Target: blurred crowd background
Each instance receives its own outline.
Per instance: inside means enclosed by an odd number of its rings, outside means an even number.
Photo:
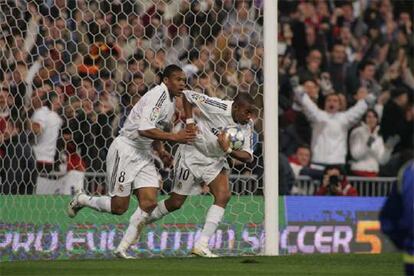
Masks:
[[[261,180],[263,173],[262,149],[263,81],[263,0],[145,0],[82,0],[72,1],[62,0],[34,1],[7,0],[0,3],[0,163],[0,194],[36,194],[36,181],[61,181],[49,193],[73,193],[75,181],[83,185],[85,173],[104,173],[107,151],[133,106],[147,90],[158,84],[164,67],[172,63],[180,65],[186,73],[189,88],[214,97],[231,100],[237,93],[250,93],[256,100],[258,111],[255,121],[254,151],[256,159],[250,165],[232,164],[234,174],[255,175]],[[287,1],[278,2],[279,38],[279,88],[273,91],[279,94],[280,190],[282,194],[294,193],[294,179],[303,174],[322,181],[318,194],[356,195],[346,181],[346,175],[357,175],[366,177],[395,176],[403,163],[413,155],[414,85],[414,67],[413,2],[384,0],[335,1],[331,0]],[[342,113],[353,117],[341,130],[340,136],[320,128],[328,119]],[[327,147],[320,152],[320,139],[327,139],[329,146],[346,152],[334,162]],[[103,182],[88,181],[87,188],[92,193],[106,193]],[[339,190],[329,192],[327,184],[333,175],[338,176]],[[294,91],[298,86],[314,104],[306,106]],[[349,109],[357,106],[364,98],[370,105],[356,115]],[[178,101],[174,128],[182,126],[182,111]],[[168,185],[172,172],[158,161],[160,170]],[[308,112],[309,108],[325,114],[325,119],[317,120]],[[174,145],[167,145],[168,149],[174,152]]]

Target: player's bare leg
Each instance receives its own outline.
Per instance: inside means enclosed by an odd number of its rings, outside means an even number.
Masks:
[[[149,215],[157,206],[157,199],[158,189],[153,187],[144,187],[144,188],[135,189],[134,193],[137,197],[139,204],[136,210],[130,218],[128,227],[124,234],[123,238],[114,253],[119,257],[128,259],[133,258],[126,253],[126,252],[129,247],[138,240],[143,229],[147,222]]]
[[[75,217],[80,210],[85,207],[88,207],[100,212],[116,214],[117,215],[121,215],[127,211],[129,205],[130,197],[123,197],[115,196],[111,197],[107,196],[88,196],[83,190],[79,190],[70,202],[67,210],[68,216],[72,218]]]
[[[215,199],[213,204],[207,212],[206,221],[202,230],[200,238],[197,240],[191,253],[198,256],[211,258],[218,257],[218,255],[214,254],[209,250],[208,245],[209,240],[216,230],[223,217],[226,205],[230,199],[231,195],[228,182],[228,176],[226,172],[222,171],[209,185],[210,191],[213,195]]]

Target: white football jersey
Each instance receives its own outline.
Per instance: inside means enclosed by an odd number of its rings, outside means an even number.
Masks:
[[[135,105],[128,116],[123,127],[120,132],[120,136],[126,137],[129,144],[137,148],[150,151],[153,140],[139,135],[139,130],[145,130],[157,128],[167,132],[172,124],[172,120],[175,110],[175,99],[170,97],[169,91],[164,83],[161,83],[147,92]]]
[[[231,112],[233,101],[228,101],[217,98],[209,97],[203,94],[188,90],[183,91],[183,92],[187,100],[194,105],[201,111],[201,115],[194,114],[194,118],[200,131],[192,145],[198,149],[203,154],[208,157],[223,157],[225,155],[217,140],[217,136],[225,127],[239,125],[244,135],[245,139],[243,146],[240,150],[245,151],[252,155],[253,155],[252,145],[253,133],[253,127],[252,122],[245,125],[238,124],[233,120]]]

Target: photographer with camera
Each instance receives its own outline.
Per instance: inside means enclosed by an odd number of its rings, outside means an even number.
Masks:
[[[357,190],[349,183],[348,183],[347,179],[340,166],[332,165],[325,168],[321,186],[319,188],[314,195],[320,195],[341,196],[358,196]]]

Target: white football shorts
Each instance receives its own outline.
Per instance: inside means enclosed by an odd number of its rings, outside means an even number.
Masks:
[[[229,166],[225,158],[212,158],[206,157],[195,148],[189,145],[180,145],[175,155],[174,182],[174,186],[172,192],[182,195],[197,195],[201,193],[203,184],[209,185],[218,175],[223,169],[229,170]]]
[[[106,160],[106,180],[109,190],[109,195],[112,196],[127,197],[136,189],[146,187],[151,187],[160,188],[161,178],[155,166],[152,156],[145,150],[141,150],[125,142],[123,139],[128,139],[123,137],[117,137],[112,143],[109,149]]]

